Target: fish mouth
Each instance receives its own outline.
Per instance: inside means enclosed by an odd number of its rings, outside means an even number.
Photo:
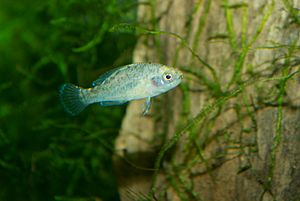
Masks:
[[[179,79],[183,79],[183,74],[180,72],[178,72],[178,75]]]

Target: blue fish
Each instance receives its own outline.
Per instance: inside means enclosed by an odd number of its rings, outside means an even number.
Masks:
[[[182,82],[183,75],[179,70],[162,64],[150,63],[136,63],[117,68],[107,72],[102,75],[92,83],[92,88],[84,88],[68,83],[62,85],[59,92],[62,105],[67,113],[73,116],[78,114],[90,104],[97,103],[102,106],[120,105],[133,100],[142,99],[146,99],[143,114],[147,114],[151,105],[151,98],[166,92],[174,88]]]

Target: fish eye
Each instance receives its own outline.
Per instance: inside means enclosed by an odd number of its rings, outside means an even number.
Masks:
[[[172,79],[172,75],[171,74],[167,74],[163,77],[167,80],[171,80]]]

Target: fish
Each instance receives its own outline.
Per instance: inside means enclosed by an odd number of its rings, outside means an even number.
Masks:
[[[97,103],[101,106],[106,106],[121,105],[133,100],[145,99],[144,109],[142,113],[144,115],[148,114],[151,106],[151,98],[166,92],[174,88],[180,84],[183,78],[183,74],[179,70],[172,67],[156,63],[135,63],[113,69],[103,74],[93,82],[91,88],[83,88],[70,83],[62,84],[59,90],[59,94],[60,100],[64,109],[69,115],[73,116],[77,115],[85,109],[89,105]]]

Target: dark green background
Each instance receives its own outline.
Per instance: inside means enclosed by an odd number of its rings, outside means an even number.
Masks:
[[[68,82],[87,87],[103,72],[110,68],[130,63],[136,39],[134,35],[113,33],[109,32],[110,28],[116,24],[123,23],[134,23],[136,14],[136,1],[109,0],[0,0],[0,201],[29,200],[45,201],[50,200],[95,200],[96,197],[111,201],[119,199],[111,161],[114,140],[117,134],[125,108],[124,106],[106,107],[101,107],[94,105],[88,108],[78,116],[74,117],[67,116],[60,105],[58,97],[58,89],[61,84]]]

